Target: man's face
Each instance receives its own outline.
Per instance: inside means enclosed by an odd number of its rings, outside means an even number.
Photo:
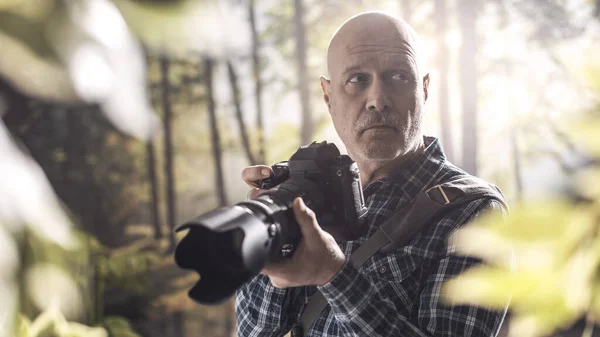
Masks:
[[[419,77],[415,52],[411,44],[404,39],[395,26],[376,24],[353,32],[351,27],[333,43],[329,61],[330,81],[322,79],[325,98],[336,130],[351,156],[356,160],[388,161],[403,155],[412,149],[420,142],[423,119],[422,110],[426,94],[428,77],[424,79]]]

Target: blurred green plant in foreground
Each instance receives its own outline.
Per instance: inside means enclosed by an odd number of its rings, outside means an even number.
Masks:
[[[0,0],[0,45],[2,49],[0,60],[0,79],[29,98],[62,106],[98,106],[108,120],[124,134],[143,141],[151,140],[160,123],[148,100],[145,57],[147,53],[166,55],[193,51],[209,55],[232,52],[239,39],[227,38],[237,27],[226,2],[180,0],[176,1],[78,0]],[[131,337],[138,336],[123,317],[104,317],[106,295],[111,288],[135,294],[143,293],[145,274],[154,258],[148,253],[111,253],[89,236],[79,234],[67,209],[56,196],[42,169],[29,155],[25,154],[0,119],[0,337],[74,336],[109,336]],[[4,115],[8,98],[0,94],[0,118]],[[222,27],[217,31],[207,28],[215,25]],[[21,113],[19,107],[9,106]]]
[[[583,163],[576,163],[566,182],[555,195],[542,200],[531,200],[523,202],[513,209],[508,219],[491,213],[475,223],[457,231],[452,238],[458,253],[481,258],[486,263],[471,269],[445,283],[443,291],[446,301],[453,304],[471,303],[500,310],[510,301],[509,336],[534,337],[549,336],[558,331],[571,329],[576,322],[585,319],[586,325],[583,336],[591,336],[595,325],[600,323],[600,102],[600,81],[596,75],[600,69],[599,65],[588,65],[585,72],[588,85],[596,96],[596,104],[583,120],[572,125],[565,134],[584,155]]]
[[[22,281],[22,285],[19,291],[16,337],[60,336],[96,336],[139,337],[124,318],[113,316],[104,317],[104,303],[106,296],[106,289],[118,289],[140,295],[144,294],[150,268],[157,259],[156,253],[145,252],[116,252],[103,247],[97,240],[86,234],[74,232],[74,240],[80,244],[75,248],[64,248],[27,230],[16,241],[21,248],[20,265],[17,274]],[[79,322],[84,322],[94,327],[87,326]]]
[[[79,323],[68,322],[57,307],[50,307],[38,316],[34,321],[30,321],[29,319],[22,315],[19,318],[16,337],[21,337],[56,336],[72,336],[101,337],[108,337],[108,333],[105,329],[97,327],[89,327]]]

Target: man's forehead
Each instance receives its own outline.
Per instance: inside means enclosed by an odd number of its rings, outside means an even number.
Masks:
[[[404,40],[397,38],[386,38],[367,41],[362,41],[359,43],[350,43],[346,45],[339,45],[336,49],[331,51],[329,66],[329,76],[334,77],[337,75],[343,75],[349,72],[371,66],[376,66],[384,70],[403,68],[416,70],[417,66],[417,55],[411,44]]]
[[[346,43],[337,47],[336,50],[341,51],[348,55],[358,54],[367,52],[380,51],[391,53],[397,52],[402,53],[413,49],[413,44],[402,37],[397,36],[381,37],[374,36],[370,38],[350,40]]]
[[[383,55],[390,54],[391,57],[404,54],[413,59],[413,63],[418,63],[418,37],[412,28],[404,21],[386,14],[378,12],[368,12],[352,17],[339,28],[331,39],[328,50],[327,59],[328,69],[330,74],[344,60],[356,59],[350,63],[360,62],[361,58],[372,53],[378,52]]]
[[[416,61],[412,52],[408,52],[404,49],[393,49],[391,48],[381,52],[368,52],[370,51],[348,54],[342,59],[340,61],[333,64],[333,69],[337,71],[341,71],[345,72],[349,69],[355,69],[367,67],[370,65],[385,68],[411,68],[416,65]]]

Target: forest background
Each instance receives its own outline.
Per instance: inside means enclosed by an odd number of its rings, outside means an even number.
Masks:
[[[201,306],[186,296],[198,276],[175,267],[172,255],[178,237],[172,231],[177,224],[222,205],[232,205],[245,199],[248,190],[239,176],[243,167],[286,160],[300,145],[327,139],[345,151],[333,128],[319,87],[318,76],[326,74],[325,55],[330,36],[345,19],[364,10],[383,10],[406,19],[422,37],[426,64],[431,77],[430,97],[426,105],[425,134],[439,136],[449,161],[499,186],[520,214],[532,215],[525,205],[555,196],[561,199],[557,218],[521,217],[518,229],[527,224],[530,232],[511,231],[512,238],[534,244],[551,220],[573,225],[566,209],[584,199],[595,207],[586,210],[594,224],[560,248],[597,232],[600,176],[595,168],[600,140],[600,33],[600,1],[578,0],[370,0],[208,0],[200,1],[100,0],[0,0],[0,299],[0,336],[236,336],[232,300],[217,306]],[[588,268],[574,269],[592,290],[574,295],[549,290],[540,298],[552,300],[550,313],[535,308],[539,298],[516,299],[514,336],[578,333],[595,323],[598,258],[592,258]],[[485,275],[498,286],[487,294],[527,283],[524,293],[538,286],[536,282]],[[493,307],[496,303],[482,290],[480,300]],[[534,250],[535,269],[546,260]],[[553,232],[558,237],[571,231],[566,225]]]

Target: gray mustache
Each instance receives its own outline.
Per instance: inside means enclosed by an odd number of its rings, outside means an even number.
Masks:
[[[378,114],[371,113],[363,115],[366,116],[356,122],[355,127],[356,131],[361,131],[375,125],[387,125],[391,127],[397,128],[399,124],[399,117],[393,114]]]

